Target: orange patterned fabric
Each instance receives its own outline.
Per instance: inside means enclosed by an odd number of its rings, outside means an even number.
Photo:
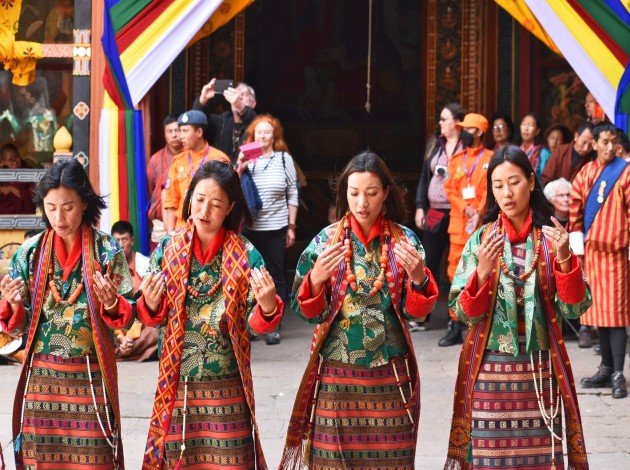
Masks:
[[[624,171],[597,214],[589,231],[584,238],[585,249],[584,268],[592,290],[593,298],[593,305],[580,319],[582,324],[603,327],[617,327],[630,326],[630,267],[628,259],[628,251],[630,243],[630,165]],[[574,178],[571,199],[569,232],[583,232],[585,203],[591,190],[598,191],[593,186],[604,168],[599,162],[593,161],[585,165]]]
[[[169,311],[159,368],[158,381],[142,470],[160,470],[163,464],[165,439],[169,428],[179,382],[186,321],[185,299],[186,293],[186,281],[190,267],[194,226],[190,220],[187,224],[176,232],[164,252],[163,267],[167,275],[167,287],[166,300]],[[266,466],[259,439],[254,410],[255,407],[250,362],[250,340],[246,325],[246,311],[250,269],[245,245],[236,233],[229,231],[226,236],[223,248],[222,269],[222,283],[226,306],[226,313],[230,337],[239,368],[246,399],[252,419],[252,429],[256,448],[257,468],[265,470]]]

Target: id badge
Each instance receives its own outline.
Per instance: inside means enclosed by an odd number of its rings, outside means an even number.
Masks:
[[[466,200],[475,199],[476,195],[474,186],[467,186],[463,188],[462,193],[463,199]]]

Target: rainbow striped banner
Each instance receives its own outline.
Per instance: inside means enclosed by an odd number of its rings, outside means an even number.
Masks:
[[[229,21],[254,0],[105,0],[104,13],[104,31],[101,43],[108,63],[103,76],[104,102],[99,125],[99,181],[101,194],[109,195],[109,210],[103,213],[100,223],[101,229],[108,232],[115,221],[128,220],[137,230],[135,249],[148,254],[150,228],[146,213],[149,205],[146,175],[147,148],[144,139],[142,112],[135,107],[185,47],[192,41],[208,35]]]
[[[549,38],[566,59],[600,104],[609,118],[620,128],[628,132],[630,127],[630,5],[619,0],[494,0],[523,25],[532,25],[531,18],[536,20],[533,33],[536,25],[540,26],[545,37]]]

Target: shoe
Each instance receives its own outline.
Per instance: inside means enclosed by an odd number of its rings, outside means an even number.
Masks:
[[[438,346],[443,347],[447,347],[463,343],[462,332],[462,327],[460,322],[449,321],[446,333],[444,337],[439,340]]]
[[[425,323],[421,323],[414,321],[408,321],[409,331],[411,332],[426,331],[427,329],[426,325]]]
[[[597,373],[591,377],[587,377],[582,379],[580,383],[583,388],[603,388],[612,386],[611,378],[612,374],[612,367],[599,364]]]
[[[622,371],[617,371],[612,374],[612,398],[618,399],[627,397],[627,393],[626,380],[624,376]]]
[[[578,347],[581,348],[591,348],[593,345],[591,334],[588,328],[582,327],[579,332],[578,339]]]
[[[600,355],[601,357],[601,349],[600,345],[596,345],[594,348],[594,354],[596,355]]]
[[[266,335],[266,344],[269,345],[275,345],[280,344],[281,340],[280,334],[278,330],[273,332]]]

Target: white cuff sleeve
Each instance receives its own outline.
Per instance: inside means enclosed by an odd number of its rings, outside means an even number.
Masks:
[[[569,239],[570,247],[574,254],[579,256],[583,256],[585,251],[584,244],[584,234],[581,232],[570,232],[569,235]]]

